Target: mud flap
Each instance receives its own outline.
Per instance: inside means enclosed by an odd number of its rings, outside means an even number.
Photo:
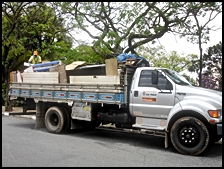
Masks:
[[[41,128],[45,128],[44,119],[45,114],[46,110],[46,107],[44,103],[42,102],[38,102],[36,105],[36,111],[37,109],[36,114],[36,118],[35,129]]]
[[[222,135],[222,124],[217,124],[217,133],[218,135]]]
[[[169,141],[168,138],[169,140],[168,134],[169,133],[165,132],[165,137],[164,142],[165,148],[168,148],[169,144],[168,146]]]

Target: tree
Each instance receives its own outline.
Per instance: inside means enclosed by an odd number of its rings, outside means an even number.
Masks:
[[[66,53],[64,55],[64,59],[60,59],[65,61],[62,63],[69,64],[75,61],[84,61],[88,64],[93,64],[95,63],[100,64],[105,63],[105,55],[109,54],[111,52],[106,50],[108,49],[106,49],[99,47],[94,49],[90,46],[86,45],[80,45],[75,48],[70,50]]]
[[[67,16],[73,21],[74,27],[82,30],[86,32],[93,40],[93,46],[95,47],[99,45],[102,45],[106,47],[113,53],[117,55],[121,53],[130,53],[136,54],[135,49],[143,45],[153,41],[162,37],[166,32],[172,32],[173,27],[177,26],[181,23],[185,22],[189,14],[187,13],[182,13],[182,11],[189,7],[188,2],[74,2],[63,2],[59,4],[63,11],[62,13]]]
[[[209,23],[215,19],[221,12],[222,14],[222,2],[189,2],[184,12],[187,14],[190,14],[186,21],[180,24],[180,27],[177,34],[181,34],[181,37],[187,37],[187,40],[191,42],[191,43],[195,43],[198,44],[200,57],[199,62],[199,86],[202,86],[202,58],[203,52],[202,45],[203,43],[207,43],[209,40],[209,35],[210,31],[215,31],[221,28],[213,26],[209,26]],[[200,21],[204,19],[204,20],[207,19],[203,25]]]
[[[60,13],[74,22],[71,22],[76,30],[81,30],[87,33],[93,40],[93,46],[103,45],[116,55],[123,53],[130,53],[137,54],[136,50],[138,47],[148,43],[154,43],[155,40],[161,38],[166,33],[175,33],[178,27],[182,31],[183,27],[189,25],[188,28],[194,30],[195,25],[193,25],[187,23],[193,20],[192,15],[193,11],[211,11],[214,3],[194,2],[61,2],[57,3],[63,11]],[[197,15],[204,14],[198,12]],[[198,32],[193,32],[194,34],[198,34]]]
[[[202,73],[202,85],[200,86],[207,88],[214,89],[222,91],[222,42],[219,42],[219,43],[207,49],[207,53],[204,54],[202,60],[202,65],[204,70]],[[199,78],[196,80],[198,80]]]
[[[55,17],[53,9],[45,3],[39,2],[3,2],[2,5],[2,82],[5,86],[5,90],[6,98],[5,107],[6,111],[12,111],[12,106],[9,99],[8,94],[10,76],[10,72],[17,70],[23,65],[23,62],[28,60],[31,55],[33,50],[39,50],[43,59],[53,58],[52,51],[52,45],[55,49],[60,49],[59,45],[68,43],[67,44],[68,49],[72,44],[68,36],[67,41],[62,42],[65,37],[65,33],[66,31],[63,27],[63,19]]]
[[[188,70],[192,64],[191,60],[198,56],[195,55],[192,55],[178,54],[177,51],[172,51],[169,53],[166,52],[164,48],[165,47],[159,46],[151,48],[142,46],[137,50],[139,54],[148,60],[151,66],[168,68],[174,70],[178,72],[180,72],[184,70]]]
[[[186,73],[190,74],[191,73],[195,71],[194,67],[193,66],[193,61],[197,59],[197,55],[192,54],[188,55],[185,55],[183,52],[181,55],[176,52],[178,51],[172,51],[168,53],[166,52],[164,47],[160,46],[154,47],[149,48],[151,47],[140,46],[137,51],[140,55],[148,60],[150,64],[150,66],[161,67],[163,67],[171,69],[176,71],[183,75],[187,80],[193,84],[196,84],[195,79],[192,78],[188,75]]]

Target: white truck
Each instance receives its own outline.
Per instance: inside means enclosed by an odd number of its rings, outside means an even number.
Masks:
[[[106,127],[116,129],[119,131],[127,131],[164,137],[164,144],[166,149],[170,142],[179,153],[189,155],[200,155],[212,143],[219,141],[222,137],[222,92],[194,86],[189,83],[185,78],[174,71],[169,69],[156,67],[137,67],[123,66],[120,71],[119,76],[119,84],[97,84],[97,79],[95,83],[83,84],[58,83],[50,84],[36,83],[12,82],[10,85],[9,95],[11,100],[19,100],[24,102],[24,113],[30,109],[36,109],[36,119],[35,128],[45,127],[51,133],[60,133],[66,130],[81,127],[87,128]]]

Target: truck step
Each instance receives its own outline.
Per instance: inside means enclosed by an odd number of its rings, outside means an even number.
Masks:
[[[102,125],[97,128],[98,129],[109,130],[123,132],[134,133],[143,134],[150,135],[154,136],[165,137],[165,131],[148,130],[142,129],[132,129],[120,128],[116,128],[116,126],[114,125],[109,124],[107,125]]]

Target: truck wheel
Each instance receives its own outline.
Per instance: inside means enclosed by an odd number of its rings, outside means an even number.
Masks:
[[[64,110],[65,116],[66,117],[64,121],[64,126],[63,130],[66,131],[70,129],[71,123],[71,117],[67,110],[63,107],[60,107]]]
[[[185,117],[178,119],[173,125],[170,134],[171,141],[173,145],[177,151],[183,154],[190,155],[197,155],[203,152],[207,147],[208,146],[210,137],[209,138],[209,133],[207,128],[201,121],[196,118],[192,117]]]
[[[60,133],[62,131],[66,117],[65,118],[65,114],[63,110],[64,109],[62,109],[58,107],[52,107],[48,109],[45,115],[45,125],[47,129],[50,133]]]

